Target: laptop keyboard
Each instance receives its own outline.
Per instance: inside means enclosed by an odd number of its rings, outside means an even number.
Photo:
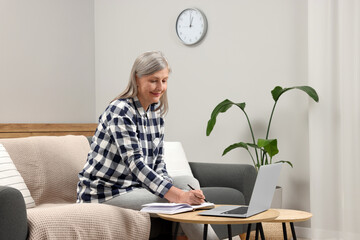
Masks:
[[[248,207],[246,206],[242,206],[244,207],[240,207],[224,212],[221,213],[223,214],[246,214],[248,210]]]

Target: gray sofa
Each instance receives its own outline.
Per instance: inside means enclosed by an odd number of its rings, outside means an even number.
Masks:
[[[252,165],[244,164],[231,164],[211,163],[189,162],[191,169],[195,178],[199,180],[201,188],[205,195],[208,201],[218,204],[236,204],[234,205],[243,204],[248,205],[249,203],[255,181],[256,180],[257,172]],[[227,226],[223,225],[211,225],[216,232],[220,239],[227,238]],[[232,227],[232,232],[234,235],[246,232],[247,225],[236,225]]]
[[[193,176],[199,180],[201,187],[207,199],[208,200],[217,204],[248,204],[251,196],[252,190],[256,177],[256,171],[253,166],[245,164],[228,164],[212,163],[190,162],[189,165]],[[0,239],[25,239],[30,238],[28,234],[37,228],[37,221],[29,220],[29,214],[33,214],[30,209],[26,209],[23,197],[19,191],[9,187],[0,186]],[[151,232],[148,238],[153,239],[167,239],[171,233],[171,223],[160,219],[151,219]],[[226,226],[220,225],[215,225],[214,228],[220,239],[227,237],[227,230]],[[233,235],[245,232],[245,226],[237,225],[232,227]],[[46,142],[50,139],[60,143],[65,140],[64,137],[47,137]],[[65,203],[74,208],[66,211],[76,211],[79,204]],[[130,212],[133,216],[141,212],[125,209],[123,209],[126,213]],[[0,143],[5,142],[4,147],[12,145],[6,140],[0,139]],[[35,138],[18,138],[23,143]],[[17,150],[13,148],[9,152],[11,157]],[[144,225],[146,222],[142,214],[141,217]],[[23,175],[27,170],[18,171]],[[93,213],[95,218],[97,213],[94,209]],[[52,220],[56,222],[56,217],[52,216]],[[33,194],[32,190],[29,186],[30,193]],[[26,181],[29,176],[23,178]],[[35,200],[36,206],[39,203]],[[17,141],[16,139],[10,141]],[[20,151],[20,146],[18,145]]]

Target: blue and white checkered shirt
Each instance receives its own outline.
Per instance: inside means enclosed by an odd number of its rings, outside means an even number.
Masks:
[[[120,194],[124,194],[137,188],[145,188],[162,198],[172,186],[172,180],[167,172],[163,157],[164,120],[160,115],[160,111],[155,109],[155,104],[150,105],[146,113],[137,97],[132,98],[116,100],[111,103],[99,119],[99,124],[95,133],[92,139],[91,148],[84,168],[79,174],[79,181],[77,190],[78,194],[78,198],[77,202],[104,202]]]

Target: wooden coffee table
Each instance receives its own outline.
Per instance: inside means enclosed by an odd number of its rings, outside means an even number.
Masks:
[[[180,221],[181,222],[186,223],[191,223],[204,224],[204,230],[203,239],[207,239],[208,224],[226,224],[228,227],[228,233],[229,239],[232,239],[231,226],[233,224],[247,224],[256,223],[262,239],[264,240],[265,238],[261,222],[265,222],[274,220],[279,216],[279,212],[276,210],[270,209],[266,211],[248,218],[237,218],[225,217],[203,216],[197,214],[202,210],[182,213],[170,215],[166,214],[157,214],[160,218],[171,221],[176,222],[175,235],[175,239],[176,237]],[[215,206],[221,206],[220,204]]]
[[[294,226],[294,222],[299,222],[309,220],[312,216],[312,214],[308,212],[296,210],[284,209],[273,209],[279,212],[279,216],[273,220],[269,222],[282,223],[284,240],[285,239],[287,239],[286,222],[289,222],[290,224],[292,235],[294,240],[297,240]]]

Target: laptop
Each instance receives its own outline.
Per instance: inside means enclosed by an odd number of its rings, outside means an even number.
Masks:
[[[273,164],[261,166],[258,173],[253,190],[249,205],[235,206],[233,205],[221,206],[205,211],[199,213],[199,215],[209,216],[230,217],[246,218],[265,211],[269,209],[273,198],[276,186],[280,173],[283,164],[277,163],[278,164]]]

